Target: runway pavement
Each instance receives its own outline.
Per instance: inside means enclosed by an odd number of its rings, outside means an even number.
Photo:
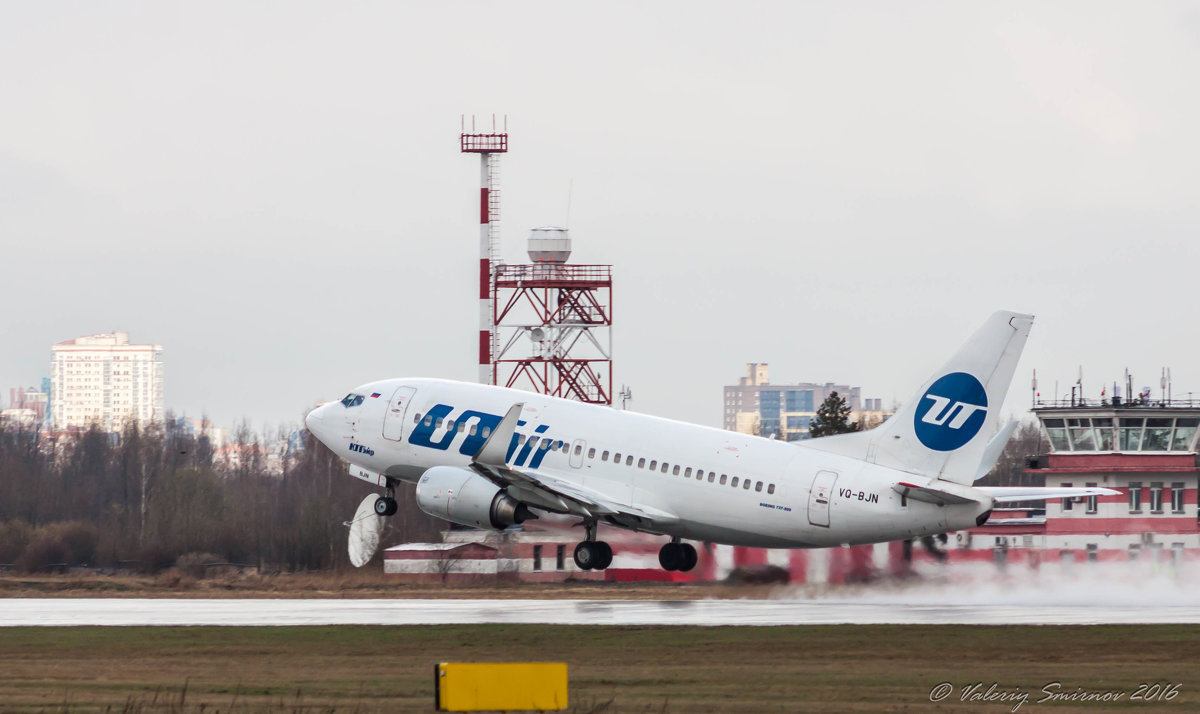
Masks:
[[[269,599],[117,599],[47,598],[43,599],[0,599],[0,627],[31,626],[176,626],[413,625],[506,623],[521,624],[761,626],[831,624],[890,624],[1073,625],[1102,624],[1200,623],[1200,606],[1186,605],[1131,607],[1127,605],[959,604],[833,600],[544,600]]]

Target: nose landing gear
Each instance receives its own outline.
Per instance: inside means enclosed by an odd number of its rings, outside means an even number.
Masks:
[[[378,497],[374,504],[374,510],[375,514],[382,517],[395,515],[398,510],[398,504],[394,496],[394,486],[389,482],[386,492],[386,495]]]
[[[680,542],[678,539],[674,539],[661,547],[659,555],[659,561],[664,570],[686,572],[692,570],[698,562],[698,553],[692,545]]]

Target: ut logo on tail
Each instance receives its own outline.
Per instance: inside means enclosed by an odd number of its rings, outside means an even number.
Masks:
[[[934,382],[921,398],[916,407],[914,418],[914,430],[920,442],[928,448],[938,451],[952,451],[965,445],[980,431],[986,418],[988,403],[986,391],[977,378],[967,373],[955,372],[943,376]]]

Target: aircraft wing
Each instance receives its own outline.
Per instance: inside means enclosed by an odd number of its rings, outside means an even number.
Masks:
[[[660,526],[677,522],[679,517],[665,511],[646,506],[635,506],[619,503],[607,494],[564,479],[535,471],[518,470],[507,465],[506,456],[523,404],[519,403],[512,406],[473,459],[471,467],[498,485],[504,486],[513,497],[534,506],[557,512],[604,519],[610,522],[630,529],[655,531]]]

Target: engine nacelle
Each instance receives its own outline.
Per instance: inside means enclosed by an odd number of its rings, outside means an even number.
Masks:
[[[462,525],[499,530],[535,517],[526,505],[516,500],[490,481],[469,469],[449,466],[437,466],[426,470],[416,485],[416,500],[420,509],[430,515]]]

